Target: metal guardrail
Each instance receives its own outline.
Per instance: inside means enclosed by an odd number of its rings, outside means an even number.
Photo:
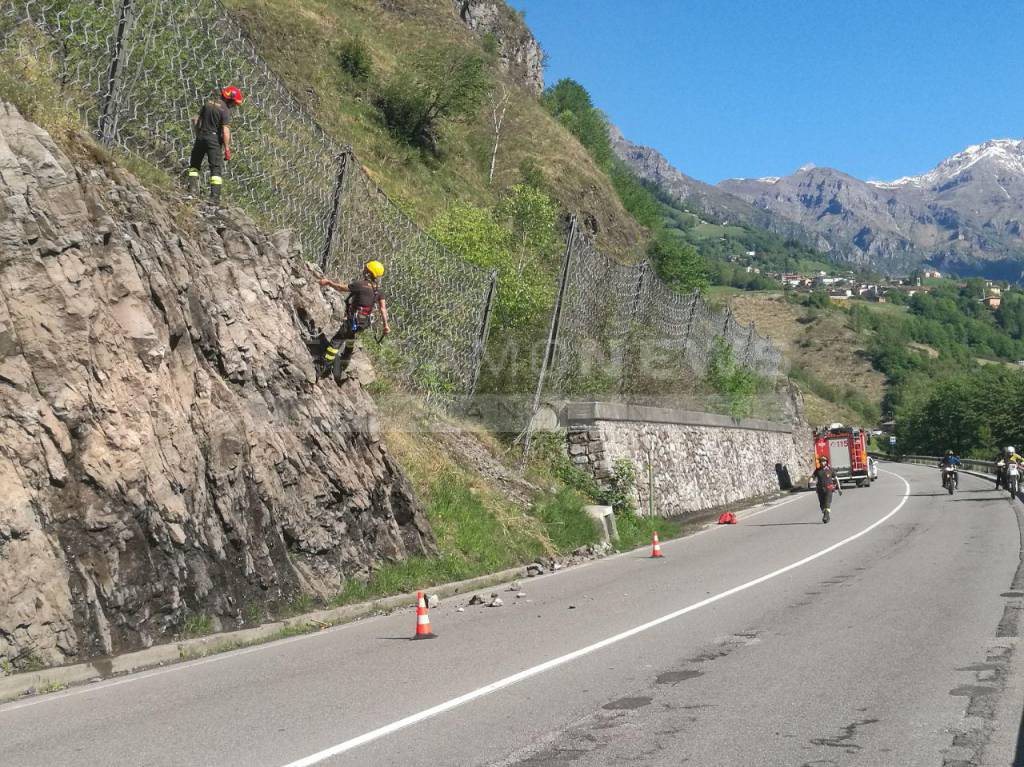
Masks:
[[[895,455],[872,452],[871,456],[885,460],[936,467],[942,458],[938,456],[906,455]],[[994,476],[995,472],[995,462],[961,458],[961,465],[964,470]]]

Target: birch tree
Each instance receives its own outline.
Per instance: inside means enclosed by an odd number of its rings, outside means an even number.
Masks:
[[[490,184],[493,180],[502,127],[506,113],[510,96],[508,89],[504,83],[499,83],[499,89],[495,89],[493,93],[492,112],[492,125],[494,132],[494,140],[490,164],[488,180]]]

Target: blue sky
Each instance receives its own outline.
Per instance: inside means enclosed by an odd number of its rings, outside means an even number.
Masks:
[[[739,176],[787,175],[806,162],[835,167],[864,179],[888,179],[925,172],[947,156],[989,138],[1024,137],[1024,3],[989,0],[887,0],[834,0],[830,2],[775,0],[510,0],[510,4],[526,13],[526,20],[548,55],[547,84],[566,76],[578,80],[629,139],[658,148],[683,172],[709,182]]]

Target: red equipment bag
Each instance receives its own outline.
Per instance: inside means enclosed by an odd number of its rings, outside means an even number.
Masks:
[[[721,514],[718,520],[718,524],[737,524],[737,520],[735,514],[732,512],[725,512]]]

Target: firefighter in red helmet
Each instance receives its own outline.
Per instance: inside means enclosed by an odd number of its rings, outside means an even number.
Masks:
[[[233,86],[228,86],[221,90],[218,98],[214,97],[207,100],[200,109],[192,124],[193,132],[195,138],[191,153],[188,181],[190,191],[198,194],[201,168],[204,156],[208,161],[210,170],[210,200],[215,203],[219,202],[223,180],[224,163],[230,160],[231,155],[230,150],[231,137],[230,126],[232,109],[243,102],[244,96],[241,90]]]

